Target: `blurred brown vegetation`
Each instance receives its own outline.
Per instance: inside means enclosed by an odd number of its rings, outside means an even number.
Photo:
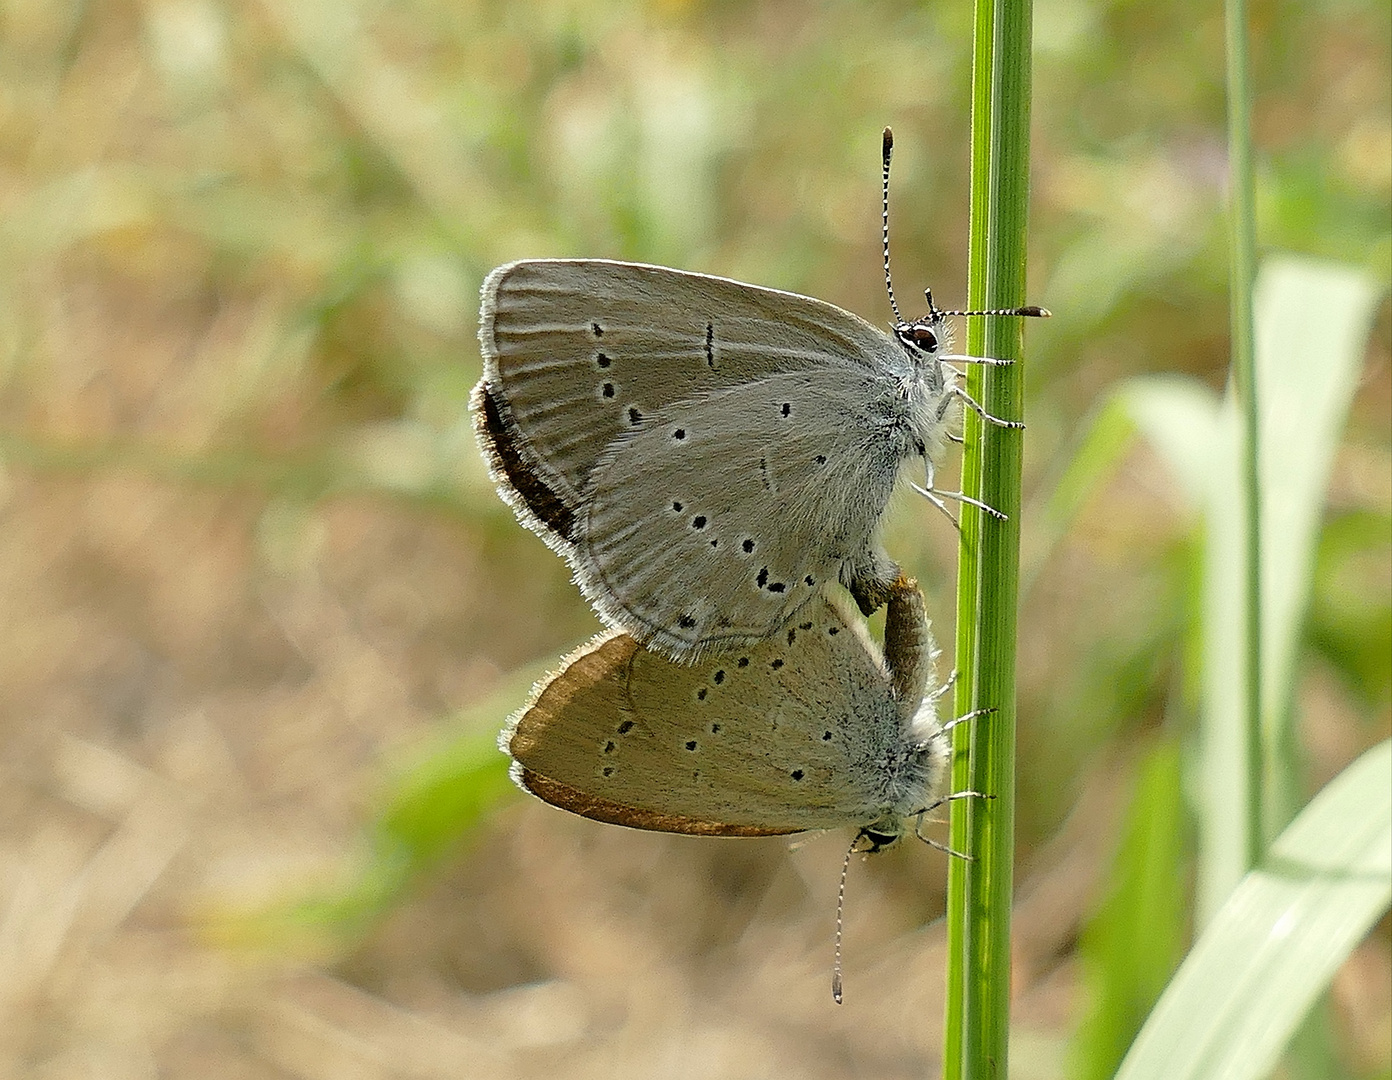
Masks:
[[[376,918],[229,942],[227,915],[347,881],[371,855],[370,823],[442,739],[492,736],[535,672],[597,628],[562,566],[495,498],[475,450],[464,406],[480,364],[474,335],[478,282],[498,261],[580,253],[669,263],[819,295],[879,321],[887,315],[879,268],[878,131],[895,126],[894,242],[900,294],[931,284],[942,303],[963,299],[969,6],[895,3],[263,3],[5,0],[0,18],[0,1077],[918,1076],[933,1069],[940,1028],[943,856],[915,844],[853,868],[847,904],[847,1006],[835,1010],[828,990],[835,879],[846,838],[728,842],[654,836],[600,826],[509,795]],[[1047,498],[1093,408],[1128,374],[1177,370],[1221,387],[1226,365],[1222,12],[1211,5],[1039,2],[1031,299],[1057,315],[1031,331],[1027,497]],[[1083,1002],[1073,945],[1102,891],[1138,748],[1188,726],[1193,524],[1158,460],[1139,448],[1040,562],[1022,619],[1016,1077],[1062,1077]],[[1376,0],[1306,5],[1262,0],[1254,9],[1263,245],[1361,264],[1385,278],[1392,255],[1388,9]],[[1311,791],[1388,731],[1392,379],[1384,308],[1335,473],[1300,708]],[[1387,1075],[1392,1032],[1386,923],[1335,981],[1330,1025],[1349,1076]],[[904,500],[887,544],[926,584],[941,639],[949,640],[955,534],[930,508]]]

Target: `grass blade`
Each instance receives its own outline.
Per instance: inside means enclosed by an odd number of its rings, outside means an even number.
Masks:
[[[1274,836],[1294,815],[1301,786],[1295,757],[1291,706],[1301,634],[1310,600],[1316,550],[1329,475],[1358,380],[1381,288],[1366,275],[1350,268],[1293,258],[1266,261],[1258,278],[1255,296],[1257,375],[1263,389],[1260,472],[1263,535],[1262,688],[1266,780],[1269,793],[1265,832]]]
[[[1073,1076],[1080,1080],[1110,1080],[1181,958],[1187,941],[1188,891],[1186,880],[1185,811],[1182,794],[1182,758],[1177,738],[1162,737],[1149,748],[1137,771],[1135,789],[1123,828],[1121,845],[1112,868],[1109,895],[1082,935],[1080,950],[1092,1003],[1075,1040]]]
[[[1242,788],[1245,804],[1237,821],[1242,829],[1241,869],[1246,870],[1259,864],[1264,850],[1264,782],[1262,758],[1262,558],[1260,459],[1259,394],[1254,342],[1253,285],[1256,268],[1255,186],[1250,121],[1251,96],[1249,73],[1247,0],[1225,0],[1227,98],[1230,192],[1229,219],[1229,256],[1231,351],[1231,393],[1239,416],[1235,459],[1240,465],[1237,493],[1242,533],[1242,602],[1235,625],[1237,666],[1226,669],[1225,676],[1241,687],[1236,702],[1242,722],[1242,748],[1237,760],[1245,774]]]
[[[1299,788],[1290,712],[1299,631],[1308,605],[1315,544],[1332,458],[1342,432],[1379,290],[1357,271],[1286,259],[1265,267],[1258,283],[1258,377],[1263,387],[1260,482],[1264,493],[1261,526],[1263,537],[1262,591],[1263,775],[1270,778],[1275,795],[1264,829],[1271,835],[1290,818]],[[1202,925],[1246,873],[1248,814],[1256,811],[1246,789],[1248,775],[1242,684],[1233,678],[1246,652],[1244,627],[1247,533],[1241,497],[1239,408],[1230,395],[1221,408],[1209,473],[1205,567],[1203,744],[1198,911]],[[1310,334],[1311,312],[1319,312],[1318,333]]]
[[[988,722],[957,729],[953,778],[957,788],[989,793],[993,799],[957,800],[952,811],[953,848],[971,853],[974,861],[954,860],[949,872],[947,996],[944,1077],[1007,1076],[1010,974],[1010,908],[1013,895],[1016,635],[1018,618],[1022,432],[982,423],[968,414],[962,488],[1007,515],[1008,521],[986,521],[970,506],[964,507],[959,565],[956,650],[958,715],[979,707],[995,709]],[[969,303],[972,307],[1009,307],[1024,303],[1026,226],[1028,197],[1032,5],[1027,0],[977,0],[974,38],[972,198]],[[1023,365],[969,372],[969,390],[991,415],[1012,421],[1023,418]],[[1019,360],[1022,350],[1022,319],[970,320],[967,349],[975,355]]]
[[[1294,1030],[1345,958],[1392,902],[1392,788],[1386,780],[1392,768],[1392,743],[1385,742],[1365,753],[1322,791],[1271,846],[1265,868],[1249,873],[1223,904],[1165,992],[1122,1065],[1117,1080],[1256,1080],[1270,1071]]]

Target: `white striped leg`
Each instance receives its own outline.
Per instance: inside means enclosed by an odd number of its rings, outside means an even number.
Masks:
[[[999,520],[1009,520],[1006,515],[985,503],[961,492],[945,492],[937,490],[934,486],[934,470],[931,461],[925,457],[925,484],[921,486],[911,481],[910,486],[918,493],[926,498],[945,514],[955,527],[960,530],[960,525],[942,500],[948,499],[974,506]]]

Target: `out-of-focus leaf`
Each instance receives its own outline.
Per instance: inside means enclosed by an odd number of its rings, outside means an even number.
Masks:
[[[1370,717],[1385,709],[1392,694],[1392,574],[1388,573],[1392,555],[1392,516],[1385,512],[1358,511],[1337,515],[1322,531],[1317,556],[1309,631],[1309,642],[1341,675]]]
[[[1175,976],[1124,1061],[1117,1080],[1255,1080],[1268,1074],[1299,1022],[1347,956],[1392,902],[1392,743],[1385,742],[1365,753],[1320,793],[1271,846],[1266,866],[1247,875],[1222,905]]]
[[[1137,427],[1171,468],[1185,493],[1196,509],[1203,506],[1209,489],[1216,441],[1219,437],[1220,407],[1218,400],[1207,388],[1194,380],[1173,376],[1147,376],[1128,381],[1118,392],[1118,398]]]
[[[1330,469],[1357,384],[1376,303],[1383,289],[1359,270],[1303,260],[1270,260],[1259,277],[1255,297],[1261,434],[1263,645],[1263,695],[1266,733],[1271,739],[1288,714],[1300,628],[1308,605],[1315,547]]]
[[[1207,467],[1217,423],[1218,401],[1212,393],[1192,379],[1168,375],[1136,377],[1124,383],[1092,414],[1084,435],[1041,507],[1028,510],[1026,517],[1043,525],[1022,536],[1024,592],[1028,590],[1034,579],[1095,490],[1111,476],[1132,447],[1136,434],[1142,434],[1172,467],[1194,509],[1201,507],[1207,486]]]
[[[1119,395],[1114,395],[1092,414],[1081,440],[1041,506],[1028,508],[1025,512],[1026,519],[1041,525],[1022,534],[1022,593],[1028,593],[1036,576],[1069,529],[1089,497],[1114,471],[1133,443],[1136,427]]]
[[[1091,1003],[1074,1045],[1075,1075],[1083,1080],[1109,1080],[1181,958],[1186,940],[1187,894],[1180,748],[1175,740],[1167,739],[1154,746],[1141,764],[1120,847],[1111,873],[1111,893],[1079,942]]]
[[[271,943],[324,953],[358,934],[392,904],[412,881],[454,850],[502,802],[517,792],[508,775],[508,758],[498,750],[496,734],[508,716],[524,703],[529,687],[546,672],[548,665],[532,664],[512,674],[492,694],[460,715],[451,727],[459,733],[400,769],[383,797],[383,809],[369,831],[366,859],[351,869],[345,882],[278,900],[256,911],[212,911],[204,920],[204,932],[223,943],[247,947]]]
[[[373,858],[366,877],[396,878],[403,884],[439,861],[471,832],[498,804],[516,791],[508,776],[508,758],[498,750],[496,733],[508,717],[523,704],[532,685],[554,664],[533,664],[511,674],[493,693],[461,714],[451,728],[460,732],[400,771],[387,792],[384,808],[372,829]]]
[[[1308,606],[1314,547],[1332,458],[1344,426],[1379,289],[1358,270],[1282,258],[1265,264],[1257,282],[1255,304],[1260,441],[1262,630],[1261,689],[1267,784],[1267,833],[1274,833],[1290,816],[1298,786],[1292,748],[1290,703],[1299,633]],[[1204,601],[1205,674],[1202,731],[1199,908],[1201,925],[1217,909],[1247,869],[1245,836],[1249,805],[1243,715],[1245,534],[1240,483],[1238,416],[1230,395],[1220,411],[1217,434],[1207,465],[1208,487]]]

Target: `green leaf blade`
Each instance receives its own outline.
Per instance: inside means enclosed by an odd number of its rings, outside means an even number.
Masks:
[[[1386,741],[1364,754],[1321,792],[1272,846],[1267,866],[1248,874],[1220,909],[1161,998],[1118,1073],[1119,1080],[1256,1080],[1271,1070],[1296,1027],[1340,965],[1392,900],[1392,743]]]

